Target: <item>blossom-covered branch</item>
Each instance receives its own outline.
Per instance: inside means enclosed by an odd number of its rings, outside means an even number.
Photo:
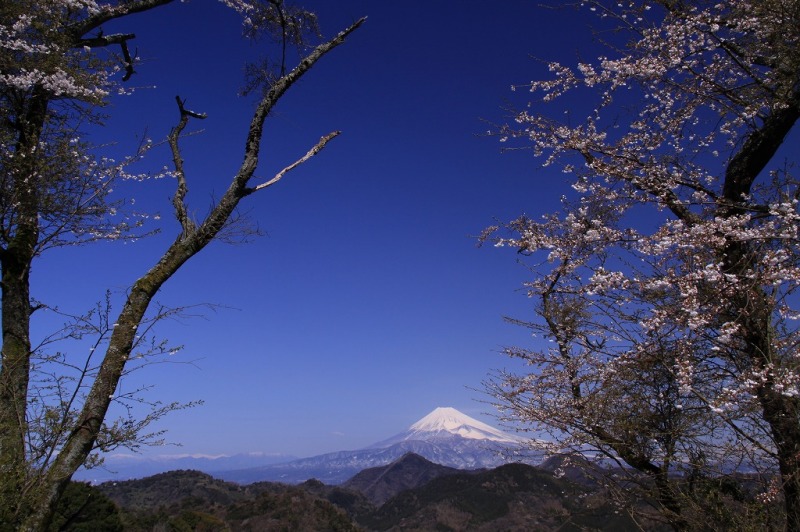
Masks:
[[[663,2],[583,2],[607,24],[623,33],[611,53],[573,67],[551,63],[552,78],[527,85],[534,100],[498,131],[505,142],[527,147],[573,176],[572,193],[561,211],[538,220],[523,216],[490,235],[497,246],[511,246],[536,259],[537,276],[525,285],[537,304],[537,319],[526,325],[556,342],[557,350],[509,348],[508,355],[521,358],[537,368],[531,375],[497,374],[488,386],[509,419],[528,421],[551,431],[565,449],[594,448],[651,477],[665,515],[675,528],[710,526],[704,500],[673,481],[678,475],[720,475],[732,461],[764,472],[779,471],[788,530],[800,530],[800,372],[797,292],[800,285],[800,186],[791,166],[775,161],[800,116],[800,3],[796,0]],[[568,125],[560,121],[559,104],[568,93],[593,102],[584,118]]]

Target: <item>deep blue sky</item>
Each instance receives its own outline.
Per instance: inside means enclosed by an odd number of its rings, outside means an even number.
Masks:
[[[536,0],[315,1],[304,4],[318,13],[323,32],[330,36],[365,14],[369,21],[292,88],[268,122],[259,174],[266,179],[304,153],[322,135],[339,128],[343,133],[324,152],[271,188],[247,199],[243,208],[267,235],[244,245],[213,244],[187,264],[157,298],[171,306],[211,303],[223,307],[200,318],[165,323],[159,331],[186,350],[173,360],[195,363],[150,366],[122,384],[126,391],[145,384],[155,385],[144,397],[165,402],[203,399],[206,405],[172,415],[158,427],[169,428],[168,439],[184,447],[150,450],[146,453],[193,453],[282,452],[301,456],[362,447],[395,434],[438,406],[451,406],[494,425],[480,385],[490,371],[510,364],[499,352],[500,346],[533,342],[525,331],[504,323],[501,316],[529,317],[528,301],[518,289],[527,274],[512,251],[476,247],[475,235],[496,220],[553,211],[566,188],[561,173],[541,170],[530,152],[502,153],[498,139],[483,135],[493,122],[505,122],[509,105],[524,106],[528,94],[511,92],[510,86],[548,76],[547,68],[533,57],[566,61],[594,58],[589,13],[542,9]],[[244,61],[257,55],[259,48],[241,39],[237,16],[216,2],[192,0],[142,15],[106,31],[134,31],[141,63],[131,84],[143,88],[131,96],[114,99],[106,126],[94,139],[118,142],[115,151],[130,151],[144,131],[154,139],[164,138],[177,118],[174,95],[185,97],[189,108],[209,113],[208,120],[192,125],[205,131],[184,141],[191,205],[202,216],[213,197],[221,194],[241,160],[243,140],[255,99],[238,97]],[[104,289],[123,290],[148,268],[177,233],[168,202],[175,183],[166,180],[121,186],[119,192],[137,198],[136,207],[161,213],[163,235],[137,242],[52,251],[33,271],[34,297],[77,313],[103,297]],[[147,158],[153,169],[169,162],[162,147]]]

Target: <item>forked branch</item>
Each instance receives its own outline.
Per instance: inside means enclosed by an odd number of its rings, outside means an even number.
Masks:
[[[189,118],[205,119],[208,114],[195,112],[185,108],[185,101],[176,95],[176,100],[180,113],[180,119],[178,125],[171,130],[168,139],[172,154],[175,170],[175,174],[178,184],[177,188],[172,200],[176,217],[182,228],[182,238],[192,233],[196,227],[195,223],[189,217],[185,199],[188,190],[182,158],[179,147],[178,142],[180,135],[187,125]]]
[[[100,34],[94,37],[81,39],[76,42],[75,47],[89,47],[91,48],[104,47],[116,44],[120,45],[123,56],[123,65],[125,69],[125,73],[122,79],[127,82],[134,73],[133,62],[133,58],[130,53],[127,41],[135,38],[135,34],[129,33],[127,34],[120,34],[104,35]]]

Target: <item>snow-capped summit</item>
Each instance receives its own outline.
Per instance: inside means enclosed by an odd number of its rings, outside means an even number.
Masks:
[[[439,407],[413,424],[406,430],[386,440],[374,444],[369,448],[376,448],[387,447],[398,443],[418,441],[431,442],[444,440],[461,439],[484,444],[495,443],[503,445],[509,444],[518,445],[522,440],[515,436],[508,434],[464,414],[452,407]]]
[[[448,433],[470,439],[483,440],[511,443],[518,443],[518,439],[473,418],[464,414],[452,407],[439,407],[409,427],[405,440],[412,439],[416,436],[421,436],[425,433],[433,433],[437,434]]]

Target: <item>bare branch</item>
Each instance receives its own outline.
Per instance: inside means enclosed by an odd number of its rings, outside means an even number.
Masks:
[[[185,197],[188,191],[183,162],[178,143],[179,138],[181,133],[187,124],[190,117],[200,119],[204,119],[208,116],[204,113],[198,113],[185,108],[185,100],[181,100],[180,96],[176,96],[176,100],[180,113],[180,119],[178,125],[172,129],[168,137],[168,141],[171,149],[175,171],[176,178],[178,182],[177,188],[172,200],[172,203],[175,209],[175,214],[183,230],[182,237],[188,236],[195,230],[196,226],[189,216],[185,201]]]
[[[307,161],[321,151],[326,146],[329,141],[338,136],[342,132],[338,131],[335,131],[322,137],[315,146],[314,146],[302,157],[277,173],[273,178],[268,181],[258,185],[256,187],[248,189],[248,193],[255,192],[268,187],[276,183],[287,173]]]
[[[118,382],[125,370],[125,366],[135,340],[136,330],[156,293],[183,265],[214,239],[225,226],[242,198],[248,195],[247,183],[256,168],[264,121],[269,112],[286,90],[315,64],[325,54],[342,43],[349,34],[362,24],[365,19],[361,19],[329,41],[320,45],[294,69],[278,81],[261,102],[254,113],[247,139],[247,147],[242,165],[219,202],[197,228],[189,224],[184,201],[185,189],[177,191],[173,204],[184,228],[184,234],[171,244],[152,268],[132,285],[124,305],[116,321],[119,325],[113,332],[95,380],[73,431],[47,474],[54,479],[74,470],[82,464],[95,443]],[[182,160],[177,145],[178,136],[190,117],[201,118],[202,114],[186,110],[182,101],[177,98],[181,116],[179,124],[169,135],[180,186],[183,173]]]
[[[207,113],[200,113],[189,110],[185,108],[185,100],[181,100],[179,96],[176,96],[176,101],[179,107],[181,117],[186,116],[199,119],[203,119],[207,118]]]
[[[123,63],[125,67],[126,72],[121,81],[127,81],[134,73],[133,63],[133,59],[130,54],[126,39],[120,43],[123,55]]]
[[[126,34],[97,35],[99,36],[79,39],[74,45],[74,47],[86,47],[97,48],[104,47],[116,44],[122,44],[127,41],[135,38],[135,34],[131,33],[124,33]]]

